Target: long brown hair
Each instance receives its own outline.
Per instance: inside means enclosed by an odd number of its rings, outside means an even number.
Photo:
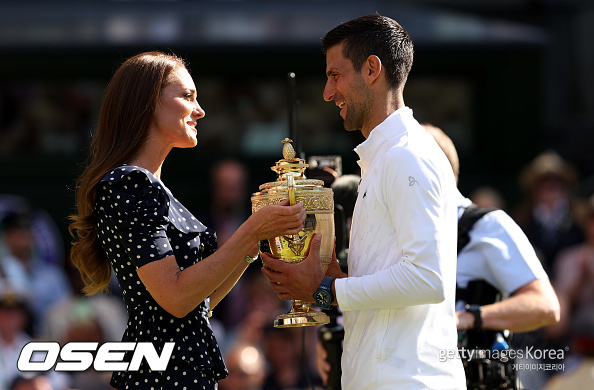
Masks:
[[[169,82],[170,73],[181,67],[186,68],[182,59],[176,56],[159,52],[145,52],[130,58],[121,65],[112,78],[107,88],[101,109],[97,130],[91,140],[88,164],[78,179],[76,190],[76,205],[78,214],[70,215],[69,231],[73,238],[71,254],[72,261],[78,269],[85,285],[83,292],[89,296],[107,290],[111,275],[111,266],[98,240],[96,228],[96,217],[94,213],[97,187],[103,176],[112,169],[134,158],[148,138],[150,125],[161,91]]]

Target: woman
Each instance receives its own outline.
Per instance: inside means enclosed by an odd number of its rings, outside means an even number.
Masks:
[[[143,362],[138,372],[114,372],[111,383],[115,388],[214,389],[218,381],[226,377],[227,372],[207,317],[209,312],[231,289],[258,252],[257,242],[268,237],[299,233],[306,214],[301,203],[290,207],[288,201],[267,207],[249,217],[230,239],[215,252],[217,245],[213,231],[205,227],[173,196],[160,179],[162,164],[172,147],[187,148],[197,145],[196,121],[206,114],[196,101],[196,87],[181,58],[157,52],[148,52],[130,58],[115,73],[106,91],[96,133],[93,139],[89,164],[79,179],[77,190],[77,215],[72,216],[71,232],[75,238],[72,249],[72,257],[85,283],[85,293],[90,295],[106,290],[111,276],[111,266],[115,271],[130,318],[122,341],[152,342],[160,354],[165,342],[176,342],[167,371],[155,373]]]

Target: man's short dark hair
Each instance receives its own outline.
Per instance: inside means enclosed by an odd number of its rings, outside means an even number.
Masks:
[[[343,55],[351,61],[355,70],[359,72],[363,64],[370,55],[376,55],[381,61],[386,71],[386,79],[390,87],[394,89],[399,89],[403,88],[412,66],[414,49],[412,40],[407,32],[393,19],[376,14],[357,18],[339,25],[329,31],[322,40],[322,48],[325,54],[331,48],[344,42]]]

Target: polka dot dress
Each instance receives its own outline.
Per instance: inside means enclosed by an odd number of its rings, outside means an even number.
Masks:
[[[152,342],[160,356],[165,342],[176,342],[166,371],[152,371],[144,359],[138,371],[115,372],[110,384],[117,389],[216,389],[216,383],[228,375],[218,346],[206,315],[211,308],[208,298],[184,318],[177,318],[169,314],[156,303],[138,277],[136,269],[144,265],[174,254],[181,271],[213,253],[216,249],[216,237],[213,231],[205,227],[175,198],[162,182],[145,169],[129,165],[123,165],[108,173],[100,182],[97,191],[96,207],[98,238],[113,268],[122,291],[129,318],[126,330],[122,340],[128,342]],[[130,361],[132,353],[127,351],[125,361]]]

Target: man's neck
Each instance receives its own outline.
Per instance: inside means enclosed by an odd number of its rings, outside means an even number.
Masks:
[[[389,93],[385,94],[383,99],[375,99],[375,101],[380,103],[373,103],[374,110],[370,116],[371,119],[368,124],[364,126],[361,130],[362,135],[367,139],[373,129],[386,120],[392,113],[405,106],[402,93],[396,92]]]

